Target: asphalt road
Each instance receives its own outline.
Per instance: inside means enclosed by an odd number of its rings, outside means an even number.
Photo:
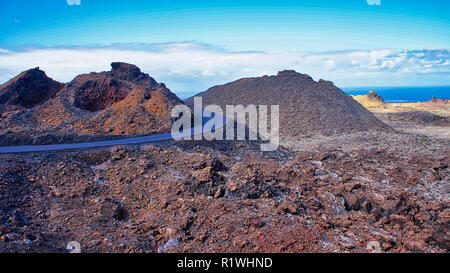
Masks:
[[[13,153],[41,152],[84,149],[125,145],[145,143],[157,142],[169,140],[173,140],[172,133],[166,133],[166,134],[138,137],[134,137],[122,139],[92,142],[79,143],[65,144],[43,145],[15,146],[0,147],[0,154]],[[208,118],[203,118],[202,126],[198,126],[185,131],[180,135],[185,136],[193,136],[197,134],[203,129],[203,125],[210,119]],[[224,122],[222,127],[225,127],[227,122],[229,122],[228,118],[223,117]]]

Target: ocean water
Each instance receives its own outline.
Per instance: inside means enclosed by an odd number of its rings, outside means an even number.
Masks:
[[[450,86],[441,86],[439,87],[363,87],[341,88],[344,92],[350,95],[363,95],[367,94],[370,90],[374,91],[379,95],[387,102],[420,102],[427,101],[431,100],[431,97],[434,96],[438,99],[450,99]]]

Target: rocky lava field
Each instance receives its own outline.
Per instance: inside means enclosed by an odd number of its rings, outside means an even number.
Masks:
[[[449,248],[449,231],[450,211],[448,202],[449,182],[449,155],[444,153],[439,157],[420,155],[404,158],[389,150],[377,149],[353,151],[293,152],[286,150],[264,154],[258,153],[252,143],[194,143],[190,142],[137,147],[117,147],[107,150],[0,156],[0,249],[4,252],[64,252],[68,241],[79,241],[83,252],[355,252],[379,251],[384,252],[447,252]],[[370,242],[379,244],[380,248],[367,250],[367,246]]]
[[[72,151],[0,155],[0,252],[67,252],[66,245],[72,241],[80,242],[82,252],[375,252],[448,252],[450,245],[450,184],[448,126],[433,121],[397,120],[395,124],[378,118],[328,82],[315,82],[304,75],[293,72],[285,72],[278,75],[259,79],[243,79],[244,83],[257,81],[255,89],[289,90],[287,95],[297,97],[300,105],[302,96],[314,102],[319,108],[297,121],[312,128],[317,125],[317,119],[323,120],[323,135],[332,139],[326,143],[317,141],[320,132],[311,136],[298,136],[297,142],[310,143],[296,150],[287,141],[275,152],[260,152],[259,142],[241,141],[169,141],[158,143]],[[3,137],[16,144],[33,142],[35,130],[26,138],[23,132],[32,125],[45,133],[47,128],[53,128],[53,134],[59,137],[70,131],[79,142],[87,135],[105,136],[111,127],[110,135],[122,135],[146,133],[120,121],[149,117],[155,131],[166,126],[159,111],[152,107],[153,100],[160,101],[157,109],[167,109],[178,100],[164,85],[158,83],[132,65],[117,63],[112,65],[112,71],[79,76],[49,99],[30,106],[16,103],[17,99],[4,99],[1,121]],[[422,126],[424,122],[441,132],[438,136],[401,131],[400,122],[405,126]],[[0,94],[17,94],[7,85],[2,86]],[[299,105],[293,105],[286,113],[297,111]],[[336,117],[322,116],[324,112],[335,113]],[[50,127],[38,125],[45,118]],[[335,131],[329,130],[331,122],[336,122]],[[300,135],[302,126],[294,127]],[[316,97],[314,90],[325,95]],[[107,121],[113,117],[113,128]],[[345,116],[351,116],[353,126]],[[254,104],[264,101],[258,97]],[[270,88],[263,86],[268,80]],[[286,134],[290,139],[296,134]]]

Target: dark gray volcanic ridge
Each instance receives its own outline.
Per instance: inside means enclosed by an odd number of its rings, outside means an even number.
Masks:
[[[225,109],[225,105],[276,105],[280,105],[280,133],[282,138],[291,139],[299,136],[328,135],[357,132],[372,130],[389,130],[390,128],[348,95],[338,88],[331,82],[322,80],[314,81],[310,76],[289,70],[279,72],[276,76],[267,76],[251,78],[245,78],[223,85],[213,87],[195,96],[203,97],[203,105],[212,104],[217,104]],[[193,106],[194,96],[185,101],[186,105]]]

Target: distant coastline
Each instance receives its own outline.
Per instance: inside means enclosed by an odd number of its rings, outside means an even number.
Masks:
[[[434,96],[438,99],[450,99],[450,86],[438,86],[434,87],[357,87],[341,88],[344,92],[350,95],[365,95],[370,91],[374,91],[386,101],[384,102],[396,102],[400,103],[413,102],[423,102],[431,100],[431,97]]]

